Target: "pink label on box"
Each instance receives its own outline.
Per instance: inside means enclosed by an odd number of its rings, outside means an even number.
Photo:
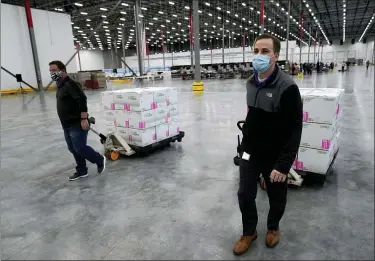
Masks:
[[[166,137],[169,137],[169,131],[166,131]]]
[[[178,134],[180,130],[178,126],[177,129]]]
[[[336,115],[338,115],[340,111],[341,107],[339,103],[337,106]]]
[[[167,97],[166,100],[167,105],[171,104],[170,103],[170,97]]]
[[[132,139],[132,135],[129,135],[129,141],[130,141],[134,140]]]
[[[128,129],[129,127],[129,121],[125,121],[125,125]]]
[[[308,115],[309,117],[308,112],[303,112],[303,121],[306,122],[308,121]]]
[[[152,137],[153,140],[156,140],[156,134],[153,134]]]
[[[297,165],[297,161],[296,159],[293,163],[293,165],[296,169]]]
[[[155,102],[154,101],[151,105],[151,109],[156,109],[157,107],[157,103]]]
[[[330,140],[323,139],[322,142],[321,146],[323,150],[324,149],[329,149],[330,147]]]
[[[165,123],[168,123],[168,116],[166,116],[165,119]]]
[[[117,123],[115,119],[114,124],[116,127],[117,125]]]
[[[139,122],[139,128],[141,129],[146,128],[146,124],[143,120],[143,122]]]
[[[111,105],[111,109],[114,110],[115,110],[115,104],[113,102]]]
[[[297,161],[297,170],[304,170],[304,166],[303,162],[299,161]]]

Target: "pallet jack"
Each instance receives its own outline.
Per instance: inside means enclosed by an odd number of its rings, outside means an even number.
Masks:
[[[104,154],[108,159],[115,160],[119,159],[120,155],[130,156],[134,156],[138,155],[143,156],[147,156],[151,152],[159,148],[163,148],[170,145],[170,143],[176,141],[181,142],[183,137],[185,136],[185,132],[181,131],[177,135],[173,136],[161,141],[159,141],[144,147],[141,147],[130,145],[116,132],[110,133],[106,136],[91,127],[92,124],[95,124],[96,121],[94,117],[89,117],[88,120],[90,126],[90,130],[99,136],[101,144],[103,144],[105,153]]]
[[[295,170],[291,169],[290,169],[287,180],[288,184],[294,185],[297,186],[301,186],[303,182],[303,180],[302,176],[298,174]],[[237,135],[238,146],[237,147],[237,154],[233,159],[234,165],[239,166],[241,158],[241,153],[242,153],[240,145],[240,135]],[[264,178],[261,173],[259,180],[259,184],[261,189],[266,190],[266,183]],[[240,131],[242,131],[244,122],[246,121],[238,121],[237,123],[237,127],[238,127]]]

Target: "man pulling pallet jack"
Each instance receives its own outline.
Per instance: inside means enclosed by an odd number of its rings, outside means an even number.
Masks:
[[[302,102],[299,90],[292,78],[281,70],[276,64],[281,49],[280,42],[276,37],[266,34],[262,34],[255,40],[253,64],[255,72],[246,83],[248,112],[246,119],[242,127],[243,138],[239,150],[239,157],[240,181],[238,193],[239,206],[242,214],[243,232],[241,237],[236,243],[233,250],[235,255],[244,254],[249,248],[251,244],[257,237],[257,226],[258,218],[255,199],[256,199],[258,180],[261,174],[265,181],[270,204],[267,222],[266,247],[273,248],[278,244],[280,239],[279,223],[284,213],[287,199],[287,176],[297,155],[302,132]]]

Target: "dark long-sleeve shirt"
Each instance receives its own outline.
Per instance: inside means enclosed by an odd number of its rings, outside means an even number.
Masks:
[[[57,112],[61,122],[63,128],[66,128],[74,126],[76,127],[80,127],[81,117],[81,112],[87,112],[87,98],[85,94],[78,84],[73,80],[67,76],[61,82],[57,83],[57,90],[56,94],[57,102]]]
[[[302,120],[303,109],[301,96],[298,88],[290,76],[286,74],[276,67],[274,72],[265,81],[259,82],[257,74],[253,75],[247,82],[247,96],[248,112],[243,129],[243,140],[241,145],[242,150],[253,156],[275,164],[274,169],[284,174],[288,173],[296,157],[300,143],[303,123]]]

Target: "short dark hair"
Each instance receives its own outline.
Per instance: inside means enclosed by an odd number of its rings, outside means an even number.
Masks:
[[[272,35],[268,34],[264,34],[260,35],[255,39],[254,46],[255,44],[258,40],[265,39],[271,39],[273,42],[273,48],[275,53],[280,53],[281,48],[281,44],[279,39]]]
[[[52,60],[49,64],[51,67],[51,65],[55,65],[57,66],[59,70],[66,72],[66,66],[61,61],[57,60],[53,61]]]

